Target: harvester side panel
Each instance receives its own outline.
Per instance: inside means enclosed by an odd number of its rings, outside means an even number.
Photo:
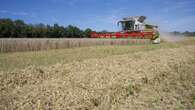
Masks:
[[[91,37],[94,38],[133,38],[148,39],[152,39],[154,35],[153,32],[139,32],[136,31],[132,32],[123,32],[109,33],[97,33],[95,32],[91,33]]]

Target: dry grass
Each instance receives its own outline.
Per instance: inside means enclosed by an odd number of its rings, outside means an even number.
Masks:
[[[82,47],[98,45],[125,45],[136,44],[142,42],[142,44],[149,43],[150,43],[150,40],[148,39],[89,39],[85,38],[79,39],[65,39],[67,38],[55,39],[56,38],[52,39],[53,38],[47,39],[46,38],[40,39],[27,39],[23,38],[25,39],[0,39],[0,52],[10,52],[27,51],[37,51],[41,50],[58,49],[69,48],[78,47]]]
[[[10,70],[13,71],[13,69],[20,69],[25,68],[32,65],[35,66],[46,65],[50,65],[58,63],[68,63],[74,61],[80,61],[93,58],[102,58],[107,57],[113,55],[119,55],[123,54],[134,53],[140,51],[149,51],[162,48],[176,48],[180,47],[178,45],[166,44],[163,44],[159,45],[144,45],[124,46],[99,46],[87,47],[68,49],[64,49],[52,50],[44,51],[24,52],[8,53],[4,53],[0,54],[0,71],[6,71]]]
[[[185,44],[181,43],[172,44],[150,45],[143,45],[129,47],[123,46],[114,47],[110,46],[106,47],[102,46],[96,47],[89,47],[74,49],[56,50],[40,52],[30,58],[29,57],[34,54],[34,52],[20,53],[15,53],[13,58],[18,55],[19,58],[25,55],[24,59],[28,58],[31,59],[36,58],[35,56],[45,53],[47,54],[52,53],[55,55],[65,56],[71,60],[64,60],[65,58],[60,56],[64,61],[61,62],[55,61],[49,65],[42,65],[40,62],[33,66],[32,63],[23,69],[11,70],[9,72],[3,71],[0,74],[0,109],[58,109],[81,110],[116,110],[120,109],[125,110],[170,110],[195,109],[194,101],[195,85],[195,47],[193,43],[187,43],[187,40]],[[12,58],[12,54],[2,54],[1,61],[5,61],[4,58]],[[51,57],[43,56],[39,59],[52,60]]]

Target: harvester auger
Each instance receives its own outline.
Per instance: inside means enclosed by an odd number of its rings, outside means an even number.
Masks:
[[[122,31],[118,32],[108,33],[102,33],[92,32],[91,35],[92,38],[124,38],[141,39],[149,39],[153,42],[151,43],[160,43],[160,39],[159,35],[158,26],[154,25],[148,24],[144,22],[146,18],[145,16],[132,16],[124,18],[122,20],[118,22],[118,26],[121,25],[122,27]]]

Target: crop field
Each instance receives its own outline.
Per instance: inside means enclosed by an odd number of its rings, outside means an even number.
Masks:
[[[195,110],[195,38],[187,38],[176,42],[164,42],[160,44],[127,45],[111,45],[83,47],[75,48],[58,49],[24,52],[10,52],[0,53],[0,110],[41,110],[93,110]]]
[[[0,39],[0,52],[9,52],[28,51],[37,51],[41,50],[60,49],[68,48],[83,47],[91,46],[106,45],[129,45],[142,43],[143,44],[147,44],[151,42],[149,39],[101,39],[83,38],[48,38],[50,39],[44,38],[36,38],[32,39],[26,38],[18,38],[12,39],[7,38],[3,39]]]

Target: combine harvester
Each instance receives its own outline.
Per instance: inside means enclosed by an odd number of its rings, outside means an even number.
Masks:
[[[102,33],[92,32],[91,35],[92,38],[122,38],[139,39],[146,39],[155,44],[159,44],[160,43],[160,39],[159,35],[158,26],[154,25],[148,24],[144,22],[146,18],[145,16],[129,16],[131,17],[122,18],[124,19],[118,22],[118,26],[121,25],[122,27],[122,31],[118,32],[110,33]]]

